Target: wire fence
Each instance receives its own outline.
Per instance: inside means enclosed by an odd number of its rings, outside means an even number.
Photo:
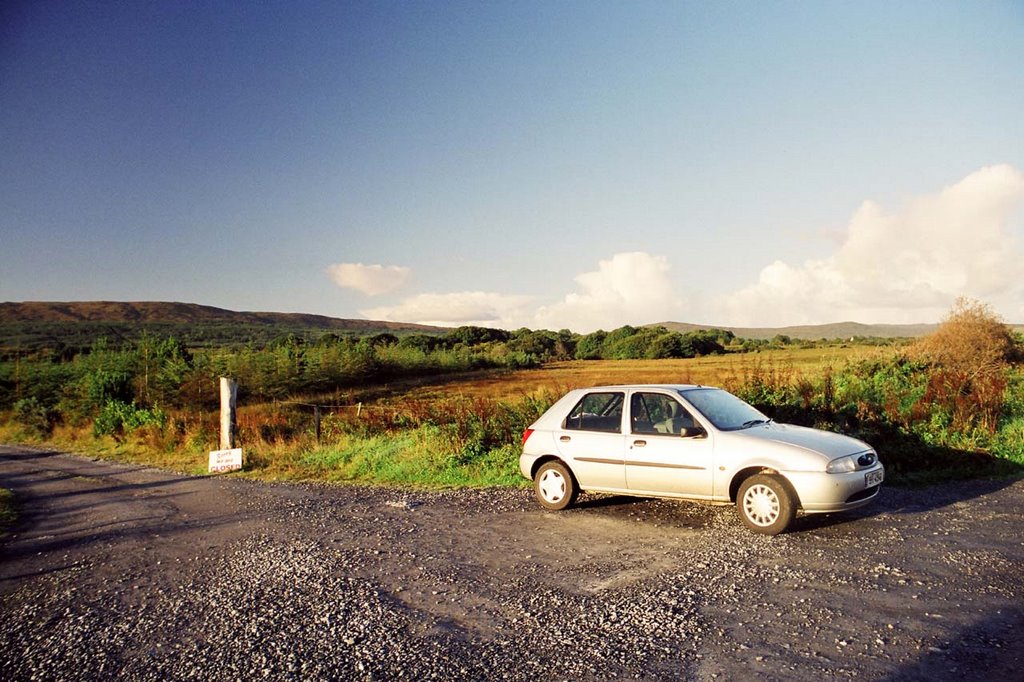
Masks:
[[[361,417],[364,410],[377,410],[382,411],[386,409],[394,410],[394,408],[388,408],[381,406],[366,406],[361,402],[354,404],[339,404],[329,405],[303,402],[301,401],[278,401],[282,404],[293,405],[312,409],[316,442],[320,446],[322,439],[322,418],[324,410],[329,410],[332,414],[342,410],[355,408],[357,419]]]

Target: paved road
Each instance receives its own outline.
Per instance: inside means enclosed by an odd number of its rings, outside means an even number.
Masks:
[[[793,532],[771,539],[744,531],[731,508],[615,497],[586,497],[578,509],[554,514],[542,511],[524,490],[425,492],[365,488],[254,483],[230,477],[190,478],[155,470],[93,461],[59,453],[0,446],[0,486],[15,490],[23,514],[0,548],[0,680],[125,678],[130,679],[691,679],[952,679],[1021,680],[1024,664],[1024,481],[974,482],[916,490],[885,488],[876,505],[843,516],[798,518]]]

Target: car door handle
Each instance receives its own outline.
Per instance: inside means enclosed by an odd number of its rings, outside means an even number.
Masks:
[[[643,447],[647,444],[645,440],[635,440],[632,444],[636,447]]]
[[[562,442],[570,442],[572,438],[566,435],[563,435],[558,439]]]

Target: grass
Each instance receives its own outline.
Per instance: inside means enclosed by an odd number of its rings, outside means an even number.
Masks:
[[[465,458],[448,446],[445,436],[438,427],[429,426],[391,436],[377,436],[366,438],[352,438],[342,444],[315,448],[304,454],[298,464],[304,478],[338,482],[375,483],[435,487],[508,486],[526,484],[525,479],[520,480],[515,464],[519,454],[516,448],[509,446],[488,451],[481,458]]]

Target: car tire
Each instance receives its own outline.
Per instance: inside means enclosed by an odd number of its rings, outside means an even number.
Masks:
[[[558,461],[549,461],[542,465],[537,471],[534,478],[534,489],[536,497],[541,506],[549,510],[558,511],[573,505],[578,495],[578,487],[571,473],[565,465]]]
[[[766,474],[758,474],[745,479],[737,493],[736,505],[740,518],[747,527],[756,532],[769,535],[776,535],[786,530],[796,516],[796,498],[785,481],[778,476]]]

